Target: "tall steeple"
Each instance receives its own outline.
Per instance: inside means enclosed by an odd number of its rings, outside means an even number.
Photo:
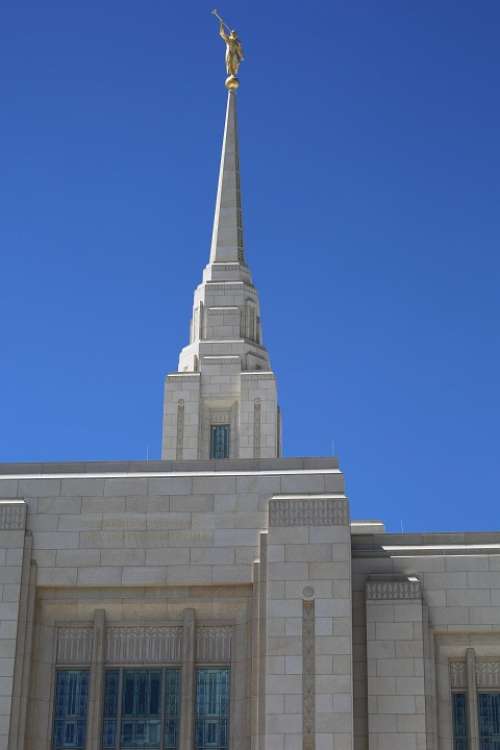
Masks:
[[[237,126],[236,93],[230,90],[228,94],[224,134],[212,237],[210,257],[210,263],[223,262],[233,262],[244,263],[243,236],[239,160],[239,150]]]
[[[168,459],[249,458],[273,458],[280,455],[280,422],[275,379],[262,338],[259,298],[244,258],[236,102],[238,81],[234,73],[225,81],[228,92],[225,125],[209,261],[203,272],[202,281],[195,290],[189,342],[180,353],[178,371],[166,377],[165,388],[162,458]]]

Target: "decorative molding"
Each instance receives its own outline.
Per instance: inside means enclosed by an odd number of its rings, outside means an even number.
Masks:
[[[182,636],[182,627],[176,626],[133,626],[129,627],[108,627],[106,634],[106,662],[111,664],[130,663],[158,663],[179,662],[181,658]]]
[[[475,659],[475,665],[476,681],[478,689],[500,689],[500,659],[496,660],[485,658]],[[449,661],[450,689],[467,689],[467,676],[466,661],[453,659]]]
[[[302,677],[303,699],[303,750],[314,750],[315,746],[315,605],[314,600],[303,600],[302,643]]]
[[[367,600],[398,600],[421,599],[421,585],[419,581],[369,581],[366,585],[366,596]]]
[[[449,665],[449,673],[450,685],[451,689],[466,688],[466,664],[464,660],[450,660]]]
[[[316,526],[345,525],[349,524],[348,504],[346,499],[323,499],[308,499],[286,500],[272,499],[269,503],[269,526],[278,526],[282,527],[293,526]]]
[[[476,671],[477,687],[481,689],[488,688],[493,688],[497,689],[500,688],[500,661],[476,659]]]
[[[210,662],[231,663],[232,626],[197,626],[196,633],[196,660],[199,662]]]
[[[0,530],[24,530],[26,522],[26,503],[21,500],[5,500],[0,502]]]
[[[231,425],[231,410],[210,409],[209,416],[210,421],[210,425],[229,424]]]
[[[253,449],[254,458],[261,458],[261,411],[262,413],[261,400],[259,399],[255,399],[254,404],[254,419],[253,442]]]
[[[176,442],[176,460],[182,460],[184,436],[184,399],[179,399],[177,406],[177,419]]]
[[[93,644],[94,638],[94,628],[91,626],[67,626],[67,627],[57,627],[57,654],[56,658],[58,664],[90,664],[92,659]]]

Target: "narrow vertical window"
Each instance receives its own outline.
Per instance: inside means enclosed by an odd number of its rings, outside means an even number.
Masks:
[[[106,671],[104,695],[102,744],[103,750],[177,750],[179,730],[180,682],[180,670],[175,667],[165,669],[115,669]]]
[[[227,750],[228,746],[229,724],[229,669],[220,668],[214,669],[197,669],[196,704],[196,750]]]
[[[180,681],[179,677],[181,673],[176,669],[167,669],[165,673],[165,713],[164,736],[164,746],[165,750],[176,750],[178,746],[179,716],[179,710],[180,696],[179,691]]]
[[[108,670],[105,675],[104,705],[103,722],[103,750],[115,750],[116,746],[119,698],[119,670]]]
[[[85,747],[89,683],[89,670],[58,670],[56,674],[55,704],[53,738],[53,750],[64,750],[68,749],[81,750]]]
[[[478,699],[479,701],[479,728],[480,750],[497,750],[500,746],[500,693],[479,693]]]
[[[210,446],[210,458],[217,459],[229,458],[230,444],[230,425],[225,424],[225,425],[211,425]]]
[[[121,748],[142,748],[146,749],[160,748],[160,728],[161,718],[160,714],[161,700],[161,670],[125,670],[123,675],[121,736]]]
[[[453,724],[454,742],[454,750],[467,750],[467,724],[466,715],[467,711],[466,698],[466,693],[454,693],[452,697]]]

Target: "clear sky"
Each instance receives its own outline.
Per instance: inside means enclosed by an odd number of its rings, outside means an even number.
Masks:
[[[500,237],[500,3],[496,0],[372,0],[235,2],[219,9],[242,36],[246,55],[238,97],[246,251],[261,298],[264,335],[278,379],[286,455],[339,455],[355,518],[382,518],[393,531],[499,529]],[[186,343],[193,293],[208,255],[225,105],[223,46],[208,3],[148,0],[4,0],[0,16],[0,240],[1,262],[0,329],[0,461],[52,461],[160,457],[163,376],[176,368],[179,349]]]

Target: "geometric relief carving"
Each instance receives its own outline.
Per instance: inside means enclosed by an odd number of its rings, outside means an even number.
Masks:
[[[94,632],[94,628],[90,626],[82,627],[57,627],[57,664],[90,664],[92,657],[92,653]]]
[[[324,498],[322,499],[288,499],[284,500],[278,499],[272,499],[269,503],[269,526],[278,526],[282,527],[293,526],[316,526],[347,525],[349,522],[347,500],[343,499]]]
[[[260,399],[255,399],[254,404],[254,416],[253,451],[254,458],[260,458],[261,454],[261,403]]]
[[[466,688],[466,665],[465,661],[451,660],[449,663],[449,669],[450,687],[453,689]]]
[[[303,600],[302,645],[302,678],[303,700],[303,750],[314,750],[315,744],[315,605],[314,600]]]
[[[199,662],[209,662],[230,663],[231,659],[231,645],[233,628],[230,626],[202,626],[196,627],[196,660]]]
[[[225,424],[231,424],[231,411],[225,410],[214,409],[210,409],[209,414],[210,425]]]
[[[182,639],[182,627],[170,626],[139,626],[135,627],[108,627],[106,633],[106,662],[113,664],[128,663],[132,664],[143,663],[160,663],[177,662],[181,661]]]
[[[500,688],[500,661],[482,660],[476,660],[476,676],[478,688]]]
[[[0,530],[25,530],[26,508],[26,503],[23,501],[0,501]]]
[[[394,600],[421,599],[421,585],[419,581],[412,582],[410,581],[369,581],[366,585],[366,598],[370,600]]]
[[[184,437],[184,399],[179,399],[177,407],[177,420],[176,443],[176,460],[181,460],[182,458],[183,447]]]

